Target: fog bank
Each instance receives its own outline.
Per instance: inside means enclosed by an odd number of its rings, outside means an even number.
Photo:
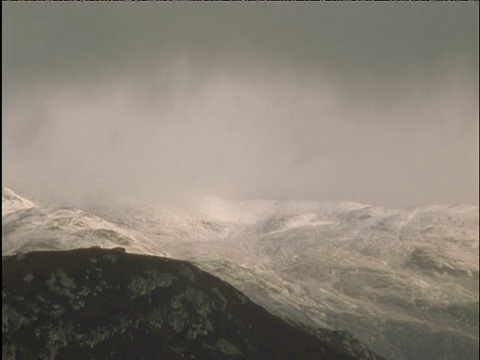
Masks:
[[[405,207],[423,204],[478,204],[479,161],[478,94],[478,4],[290,4],[150,4],[3,4],[3,57],[2,158],[3,184],[30,197],[63,204],[86,206],[122,199],[160,202],[183,201],[206,194],[235,199],[260,198],[358,202],[389,207]]]

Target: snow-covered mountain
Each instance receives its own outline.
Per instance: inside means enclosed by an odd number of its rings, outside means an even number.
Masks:
[[[125,247],[132,252],[157,254],[165,253],[172,257],[193,262],[203,269],[226,280],[273,313],[291,321],[349,331],[369,345],[379,354],[391,359],[474,359],[478,358],[479,268],[479,221],[478,206],[434,206],[405,209],[383,209],[355,203],[286,202],[264,201],[224,202],[216,198],[196,208],[168,210],[149,207],[99,208],[84,212],[72,209],[64,216],[65,209],[21,209],[3,217],[2,239],[8,253],[45,248],[45,244],[55,244],[55,249],[76,247],[79,242],[74,222],[81,218],[87,228],[110,230],[125,237],[130,248],[117,239],[110,244]],[[58,219],[64,219],[61,232],[49,228]]]
[[[2,254],[6,255],[37,250],[65,250],[83,247],[99,246],[109,248],[121,246],[133,253],[143,253],[163,255],[148,238],[127,227],[121,227],[111,223],[106,220],[78,209],[68,208],[48,208],[40,207],[16,194],[12,191],[4,188],[2,200]]]
[[[11,190],[7,188],[2,188],[2,217],[12,212],[22,209],[34,208],[38,207],[36,204],[18,195]]]

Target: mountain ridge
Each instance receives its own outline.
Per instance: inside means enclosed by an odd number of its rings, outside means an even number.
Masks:
[[[407,209],[383,209],[352,203],[336,203],[253,201],[230,203],[214,199],[187,211],[140,207],[91,209],[82,213],[72,208],[65,216],[65,209],[22,209],[2,217],[4,254],[46,249],[46,245],[58,250],[96,245],[107,247],[121,246],[132,252],[171,257],[191,262],[234,286],[272,313],[286,320],[309,326],[349,331],[381,355],[390,359],[431,358],[457,359],[460,353],[464,359],[478,359],[478,260],[479,241],[478,206],[426,206]],[[78,214],[97,217],[100,222],[85,222],[82,230],[62,223],[74,224]],[[62,230],[56,232],[49,228],[59,224]],[[26,214],[25,222],[14,220]]]
[[[39,358],[46,360],[63,359],[144,359],[161,358],[178,359],[185,358],[208,359],[358,359],[383,359],[347,334],[319,329],[315,336],[272,315],[227,283],[186,262],[152,256],[126,253],[123,248],[111,249],[89,248],[64,251],[46,251],[3,257],[2,358],[15,360]]]

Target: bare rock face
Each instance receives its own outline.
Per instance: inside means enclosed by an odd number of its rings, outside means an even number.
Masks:
[[[337,359],[381,359],[374,353],[347,334],[320,329],[308,331],[286,323],[250,301],[247,297],[228,284],[204,272],[187,262],[151,256],[127,254],[121,249],[90,248],[67,251],[31,252],[20,257],[12,256],[2,258],[2,359],[40,359],[44,360],[63,359]]]

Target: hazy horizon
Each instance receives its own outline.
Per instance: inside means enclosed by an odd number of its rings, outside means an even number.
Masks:
[[[479,206],[479,26],[478,3],[230,3],[3,3],[2,84],[3,97],[2,120],[2,184],[26,196],[49,198],[54,202],[75,205],[95,204],[120,199],[179,201],[209,194],[220,198],[331,201],[350,201],[386,207],[408,207],[425,204],[462,204]]]

